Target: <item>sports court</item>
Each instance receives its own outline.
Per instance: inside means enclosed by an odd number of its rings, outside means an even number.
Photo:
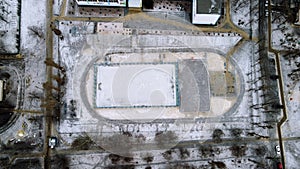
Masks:
[[[95,108],[120,108],[143,107],[167,107],[178,106],[179,99],[178,94],[177,75],[178,67],[176,63],[115,63],[111,64],[94,64],[94,94],[95,92],[94,103]]]

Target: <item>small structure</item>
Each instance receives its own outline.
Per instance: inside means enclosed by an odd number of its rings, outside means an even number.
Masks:
[[[223,8],[222,5],[222,0],[193,0],[192,17],[192,22],[193,24],[210,25],[216,25],[217,23],[217,22],[221,16]]]

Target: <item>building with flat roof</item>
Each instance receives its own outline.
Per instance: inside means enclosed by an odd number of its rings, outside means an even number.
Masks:
[[[2,80],[0,80],[0,102],[4,101],[3,100],[3,95],[4,85],[4,81]]]
[[[135,8],[140,7],[138,8],[142,7],[142,0],[76,0],[77,4],[80,6],[95,6],[112,7],[131,7]]]
[[[222,14],[223,7],[222,2],[224,1],[220,0],[193,0],[192,18],[192,22],[193,24],[212,25],[216,25]]]
[[[103,6],[120,7],[127,7],[127,0],[76,0],[77,4],[80,6]]]
[[[218,21],[222,15],[223,11],[223,0],[193,0],[192,3],[192,8],[188,7],[186,7],[192,9],[192,22],[193,24],[206,25],[216,25]],[[150,9],[151,8],[152,10],[153,6],[154,0],[100,0],[76,0],[77,4],[80,6],[85,6],[114,7],[135,8],[140,8],[145,7]],[[177,8],[181,8],[180,4]],[[165,6],[164,4],[163,7]]]

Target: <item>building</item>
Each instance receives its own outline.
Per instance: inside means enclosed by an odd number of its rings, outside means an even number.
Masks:
[[[290,8],[295,12],[293,13],[297,16],[295,16],[295,20],[294,24],[299,26],[300,24],[300,0],[291,0],[290,4]]]
[[[193,0],[192,9],[192,22],[193,24],[210,25],[216,25],[221,16],[223,12],[222,10],[223,10],[222,0]]]
[[[297,14],[297,18],[299,18],[295,20],[297,21],[293,24],[297,25],[300,25],[300,7]]]
[[[4,85],[4,81],[2,80],[0,80],[0,102],[4,101],[3,100],[3,95]]]
[[[223,0],[193,0],[192,3],[192,22],[193,24],[206,25],[216,25],[218,21],[221,17],[223,13]],[[146,7],[153,8],[153,5],[154,1],[152,0],[100,0],[76,0],[77,4],[80,6],[92,6],[113,7],[134,8],[144,8]]]
[[[127,7],[127,0],[76,0],[77,4],[80,6],[103,6],[120,7]]]
[[[138,7],[142,7],[142,3],[141,0],[76,0],[77,4],[80,6],[95,6],[112,7],[134,7],[134,8]]]

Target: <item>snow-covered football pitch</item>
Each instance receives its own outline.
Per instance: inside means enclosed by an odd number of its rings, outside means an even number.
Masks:
[[[179,101],[178,96],[177,74],[178,68],[177,63],[116,63],[112,64],[94,64],[95,77],[94,92],[95,93],[94,100],[94,104],[95,108],[115,108],[150,107],[165,107],[178,106]]]

